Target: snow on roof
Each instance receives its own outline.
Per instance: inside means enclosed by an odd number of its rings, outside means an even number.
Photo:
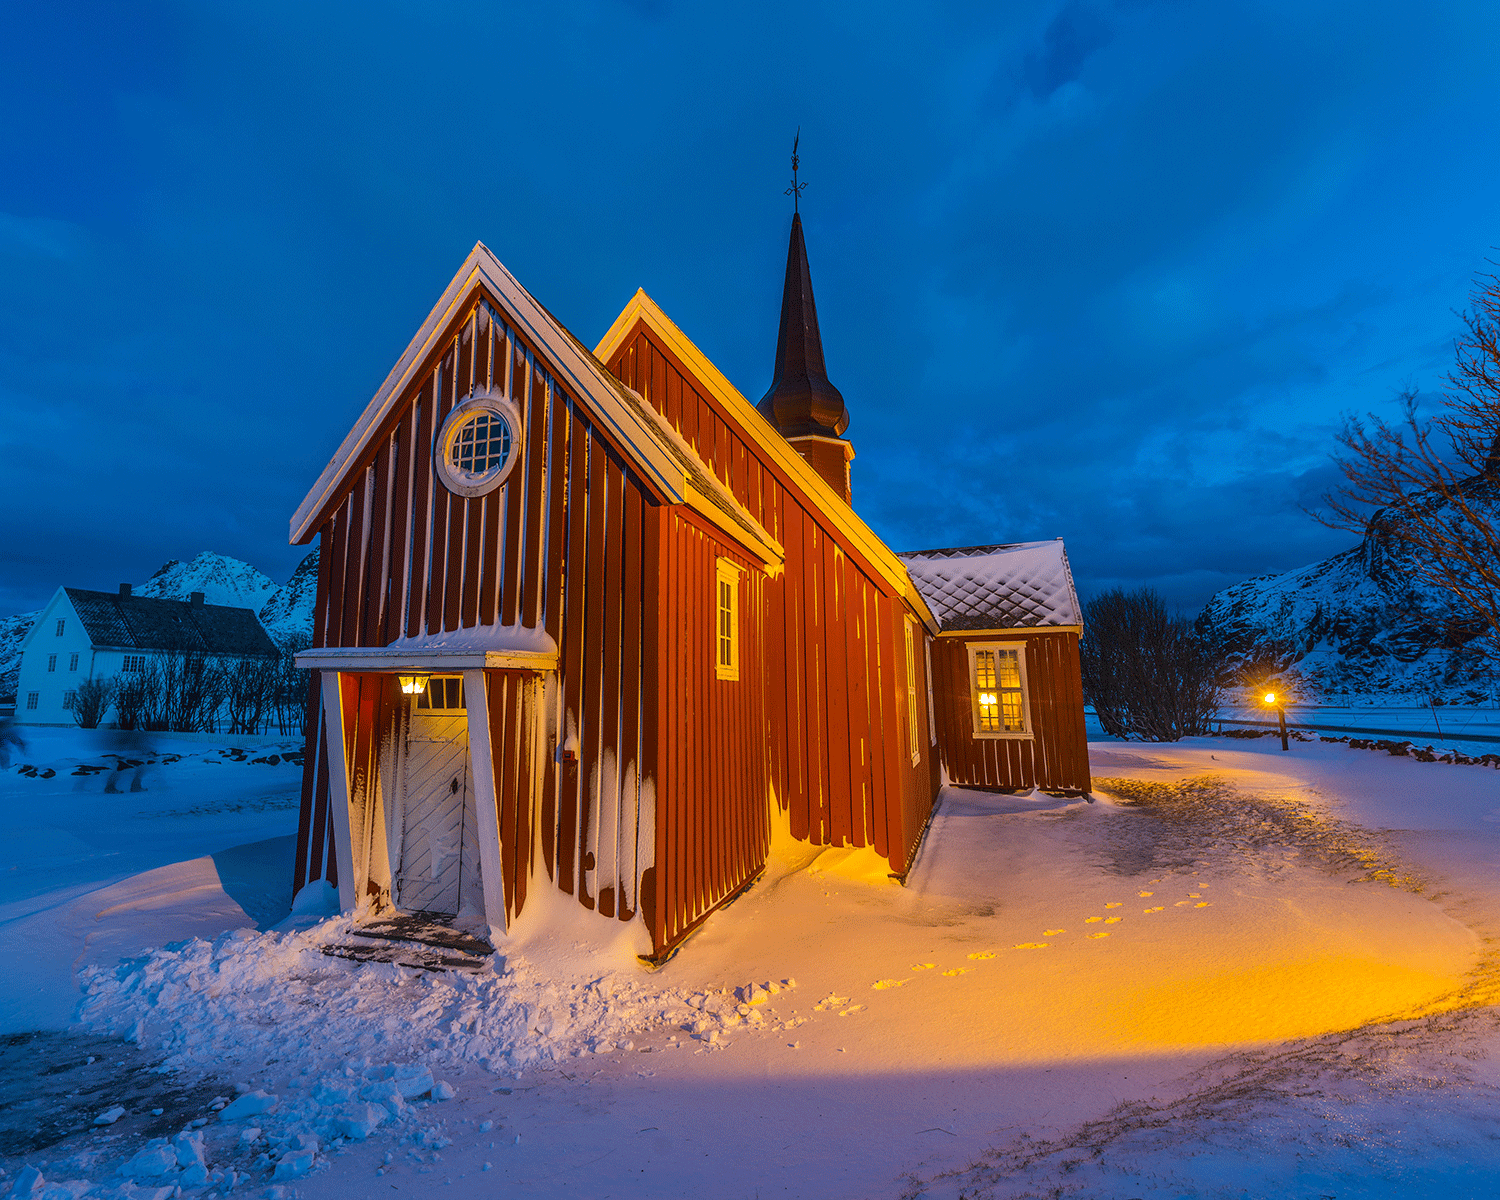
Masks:
[[[1081,625],[1081,611],[1062,539],[1049,541],[925,550],[900,554],[916,586],[945,631]]]
[[[272,655],[276,649],[252,609],[128,595],[71,588],[63,589],[95,646],[151,650],[202,650],[215,654],[244,655]]]

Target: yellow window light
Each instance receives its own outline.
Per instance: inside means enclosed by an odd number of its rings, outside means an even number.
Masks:
[[[398,678],[401,690],[404,694],[415,695],[423,693],[427,688],[429,680],[428,675],[399,675]]]

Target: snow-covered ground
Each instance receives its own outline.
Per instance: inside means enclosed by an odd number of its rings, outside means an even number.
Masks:
[[[482,1195],[561,1197],[1483,1196],[1496,1191],[1495,939],[1500,929],[1500,773],[1481,767],[1427,764],[1333,744],[1205,739],[1170,745],[1095,744],[1096,803],[947,790],[908,887],[895,886],[871,856],[778,844],[766,876],[654,973],[615,948],[589,950],[564,918],[476,974],[353,963],[322,952],[348,941],[347,919],[279,918],[270,840],[292,830],[296,769],[225,761],[201,744],[120,800],[33,778],[0,772],[0,813],[82,842],[54,850],[56,880],[18,861],[0,928],[17,986],[6,988],[10,1027],[61,1025],[56,977],[28,1002],[65,940],[88,993],[72,1030],[15,1039],[0,1059],[0,1096],[0,1151],[11,1180],[24,1162],[90,1196],[131,1189],[338,1198],[431,1191],[449,1181]]]

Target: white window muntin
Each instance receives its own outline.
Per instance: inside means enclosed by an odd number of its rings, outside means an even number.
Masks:
[[[740,677],[739,633],[740,629],[740,567],[730,559],[720,558],[716,561],[715,597],[715,628],[714,649],[716,678],[736,682]]]
[[[488,493],[504,484],[522,456],[522,424],[518,408],[509,398],[498,392],[489,391],[474,395],[456,406],[443,421],[433,449],[435,471],[445,487],[455,494],[472,498]]]
[[[972,732],[974,737],[988,739],[1032,739],[1034,734],[1029,708],[1025,644],[1021,642],[970,642],[966,644],[969,674]],[[1013,676],[1005,669],[1012,664],[1014,668]]]

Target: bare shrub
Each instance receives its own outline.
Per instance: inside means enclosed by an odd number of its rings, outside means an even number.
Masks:
[[[116,680],[99,677],[86,680],[75,689],[71,713],[79,727],[87,729],[96,729],[115,696]]]
[[[1209,723],[1217,709],[1223,678],[1222,656],[1212,633],[1198,631],[1190,619],[1170,615],[1160,594],[1145,587],[1132,593],[1116,589],[1092,599],[1084,607],[1084,631],[1081,649],[1084,692],[1106,732],[1115,737],[1164,742],[1209,732]]]

